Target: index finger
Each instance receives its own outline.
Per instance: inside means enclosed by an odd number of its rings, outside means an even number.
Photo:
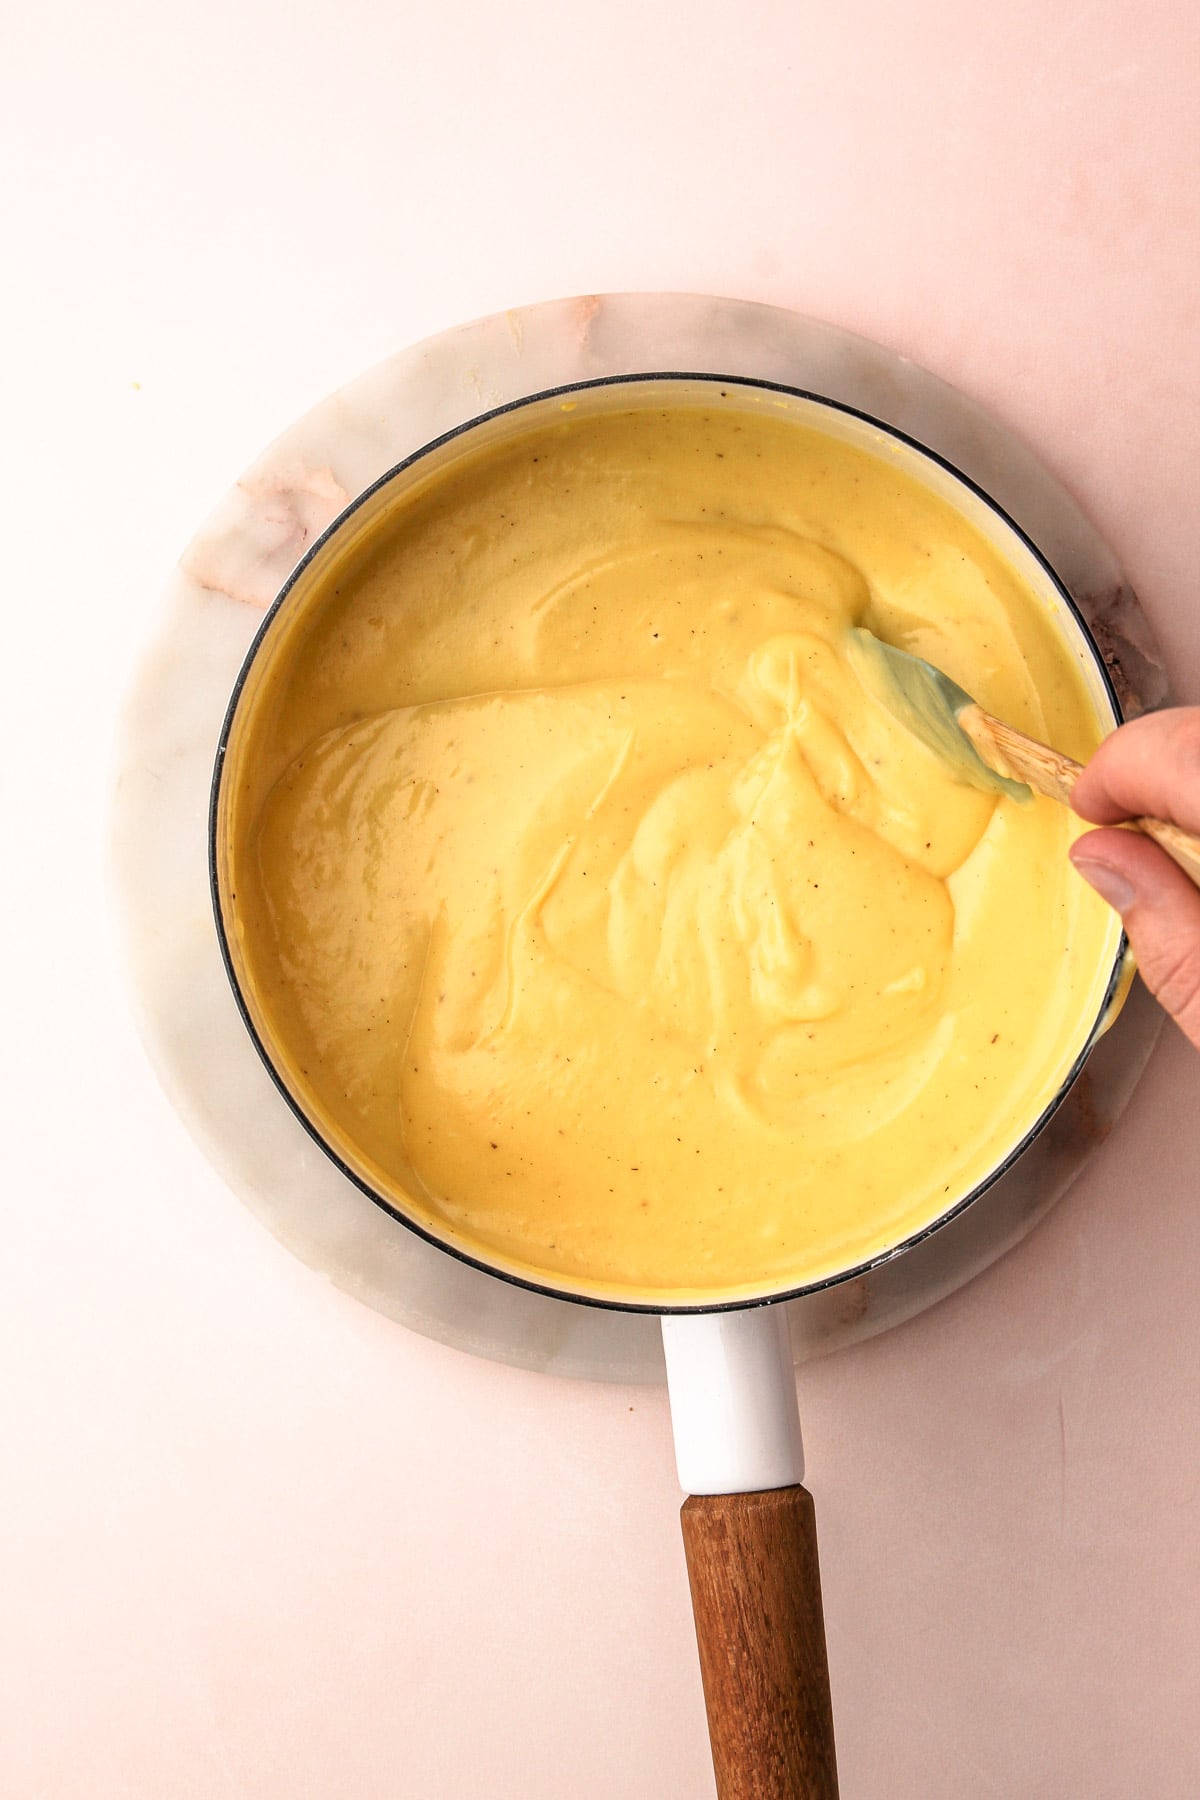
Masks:
[[[1077,780],[1070,802],[1080,816],[1095,824],[1110,824],[1145,815],[1175,823],[1188,831],[1200,831],[1200,707],[1181,707],[1144,715],[1122,726],[1100,745]]]

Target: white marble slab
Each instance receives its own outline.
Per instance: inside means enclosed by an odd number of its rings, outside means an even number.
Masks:
[[[123,714],[112,836],[113,879],[128,971],[144,1041],[164,1086],[206,1154],[261,1221],[303,1260],[378,1310],[429,1336],[482,1355],[556,1373],[626,1381],[663,1379],[657,1320],[564,1303],[494,1279],[435,1250],[376,1206],[327,1161],[279,1097],[242,1027],[218,954],[207,885],[206,825],[213,752],[231,688],[262,614],[303,552],[350,499],[423,442],[491,407],[570,381],[648,371],[713,373],[781,381],[860,408],[940,452],[1001,503],[1051,561],[1093,628],[1128,713],[1163,702],[1166,683],[1150,631],[1115,559],[1068,495],[1015,439],[961,395],[909,361],[833,327],[760,304],[684,295],[609,295],[557,301],[483,319],[402,351],[339,391],[283,433],[236,484],[186,548],[165,595],[159,631],[138,669]],[[788,1306],[797,1356],[811,1355],[887,1327],[940,1297],[1014,1243],[1059,1195],[1125,1103],[1158,1030],[1158,1013],[1139,988],[1045,1133],[981,1201],[923,1245],[869,1275]]]

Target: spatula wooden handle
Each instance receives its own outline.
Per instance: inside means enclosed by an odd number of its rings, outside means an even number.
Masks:
[[[959,724],[986,763],[1000,774],[1026,782],[1036,792],[1066,804],[1083,766],[1001,721],[974,704],[958,713]],[[1200,886],[1200,838],[1170,822],[1142,816],[1125,822],[1160,845],[1199,888]]]
[[[806,1487],[795,1485],[761,1492],[693,1496],[683,1505],[681,1519],[719,1800],[837,1800],[838,1788],[813,1501]]]

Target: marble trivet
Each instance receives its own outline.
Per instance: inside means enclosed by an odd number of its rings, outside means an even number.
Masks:
[[[1167,684],[1149,626],[1113,556],[1070,497],[1020,442],[966,398],[909,360],[839,329],[771,306],[692,295],[613,295],[576,298],[518,309],[448,331],[388,358],[294,423],[245,473],[188,545],[168,586],[157,631],[137,668],[122,715],[112,826],[112,874],[130,984],[145,1045],[164,1087],[211,1162],[266,1226],[304,1261],[365,1302],[416,1331],[476,1354],[569,1376],[658,1382],[664,1376],[657,1320],[549,1299],[484,1274],[436,1250],[376,1206],[326,1159],[281,1100],[244,1031],[219,958],[207,883],[206,811],[215,745],[232,685],[263,613],[304,551],[350,500],[414,449],[491,407],[563,384],[602,376],[651,372],[699,372],[781,381],[854,406],[905,432],[951,461],[1008,510],[1052,564],[1091,625],[1127,714],[1163,703]],[[1152,1047],[1161,1016],[1139,985],[1048,1127],[985,1196],[921,1245],[864,1276],[788,1305],[798,1360],[882,1330],[941,1298],[1016,1242],[1052,1205],[1118,1116]]]

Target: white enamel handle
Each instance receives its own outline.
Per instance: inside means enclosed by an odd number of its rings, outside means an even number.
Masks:
[[[682,1523],[718,1800],[837,1800],[838,1788],[814,1510],[803,1484],[803,1453],[786,1314],[780,1305],[726,1313],[664,1316],[662,1324],[679,1478],[691,1495],[682,1508]]]

